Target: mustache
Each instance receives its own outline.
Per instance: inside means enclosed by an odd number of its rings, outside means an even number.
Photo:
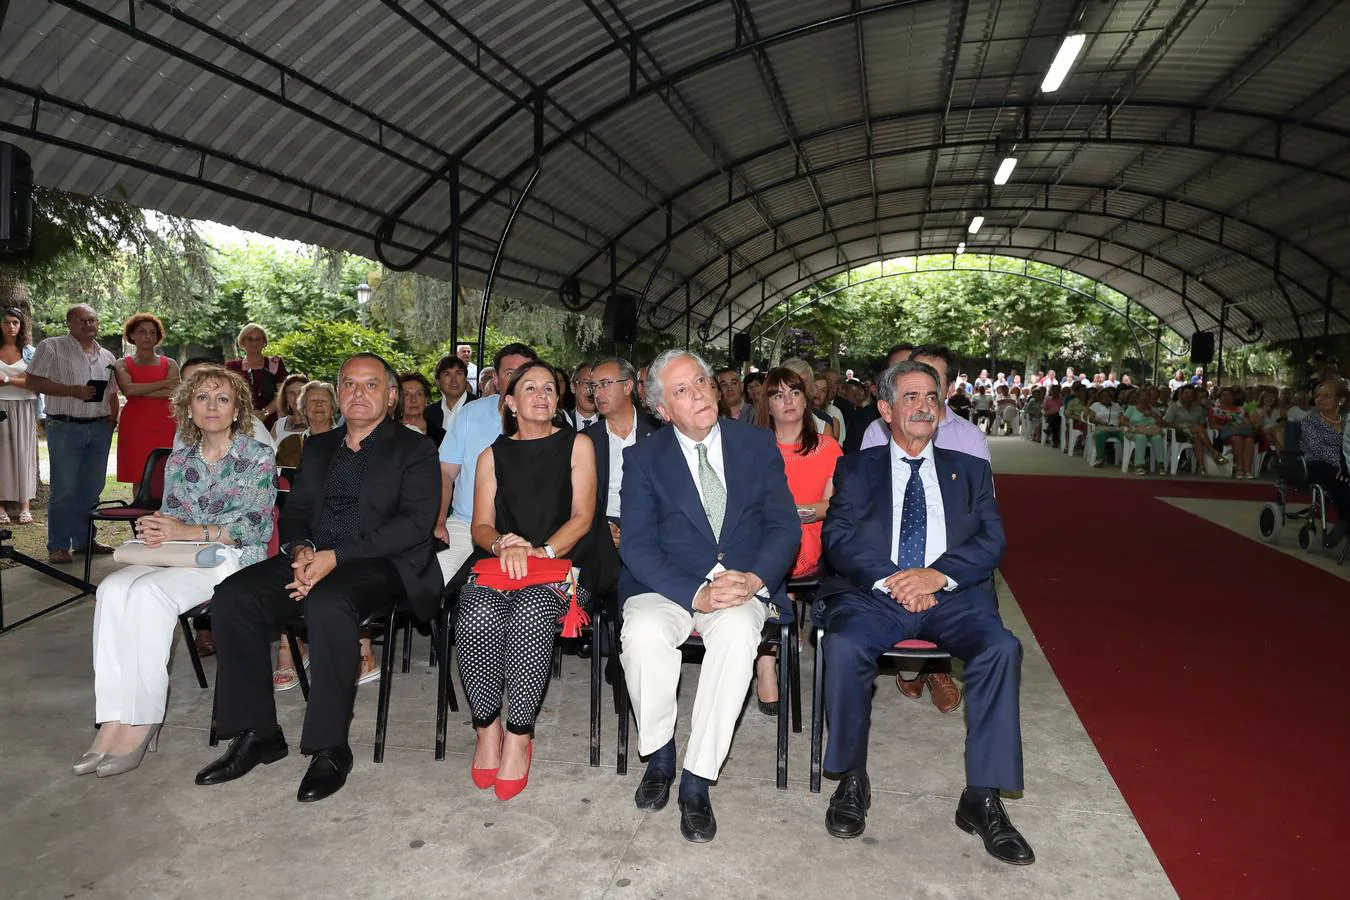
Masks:
[[[936,422],[936,417],[934,414],[923,412],[914,412],[907,420],[911,422],[927,423]]]

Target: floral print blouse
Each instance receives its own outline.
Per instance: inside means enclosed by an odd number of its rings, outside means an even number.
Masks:
[[[276,467],[272,449],[238,432],[224,458],[212,465],[201,456],[199,445],[181,447],[173,451],[166,464],[162,513],[190,524],[221,524],[241,551],[241,563],[246,566],[262,561],[273,530],[273,512],[276,496]]]
[[[1320,462],[1339,469],[1341,465],[1341,453],[1343,436],[1322,418],[1320,414],[1315,412],[1303,420],[1301,424],[1300,439],[1301,451],[1308,462]]]

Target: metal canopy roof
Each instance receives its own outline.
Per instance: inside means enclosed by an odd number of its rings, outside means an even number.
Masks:
[[[709,334],[746,328],[757,313],[815,280],[876,259],[956,248],[1028,258],[1068,268],[1130,295],[1182,335],[1225,326],[1229,339],[1312,337],[1350,330],[1350,67],[1342,50],[1350,36],[1350,4],[1333,0],[888,0],[519,0],[503,4],[444,0],[222,0],[0,0],[0,135],[30,150],[39,183],[79,193],[116,195],[145,207],[342,249],[448,277],[452,268],[452,203],[459,203],[461,280],[480,287],[514,205],[520,208],[497,275],[513,295],[559,303],[562,283],[577,278],[582,307],[619,290],[643,294],[645,325],[673,327],[686,313]],[[1059,92],[1043,94],[1039,84],[1066,33],[1087,34],[1084,52]],[[994,169],[1009,154],[1020,160],[1009,184],[993,186]],[[974,214],[987,217],[978,235],[965,231]]]

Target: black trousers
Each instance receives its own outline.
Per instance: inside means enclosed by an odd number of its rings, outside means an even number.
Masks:
[[[270,640],[278,626],[305,616],[310,652],[310,692],[301,741],[303,753],[347,744],[359,664],[359,621],[406,600],[406,594],[393,563],[386,559],[362,559],[339,563],[303,600],[291,599],[286,585],[294,580],[289,559],[280,555],[238,571],[217,587],[211,605],[217,651],[217,726],[221,735],[228,736],[250,729],[269,731],[276,727]]]

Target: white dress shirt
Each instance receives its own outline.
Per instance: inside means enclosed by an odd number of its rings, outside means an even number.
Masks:
[[[573,410],[565,414],[577,432],[583,431],[600,420],[600,415],[598,411],[593,413],[589,416],[585,416],[577,410]]]
[[[467,389],[452,406],[448,405],[444,396],[442,398],[440,402],[443,414],[442,417],[442,427],[444,431],[448,432],[452,423],[459,412],[471,398],[471,392]]]
[[[619,517],[621,513],[620,497],[623,474],[623,450],[627,447],[634,446],[636,442],[636,413],[634,413],[632,425],[626,438],[615,434],[610,423],[606,421],[606,430],[608,441],[608,495],[605,513],[608,517]],[[697,476],[694,483],[698,483]]]
[[[699,471],[699,455],[697,449],[698,442],[692,440],[676,427],[675,429],[677,442],[685,458],[701,503],[704,502],[703,491]],[[721,448],[721,440],[720,425],[715,424],[709,434],[702,442],[707,448],[708,461],[725,490],[726,486],[725,465]]]
[[[889,444],[892,475],[892,534],[890,558],[899,572],[898,549],[903,511],[905,491],[913,468],[904,460],[922,457],[926,461],[919,468],[919,476],[923,485],[926,509],[926,536],[923,566],[928,567],[947,551],[947,541],[944,508],[940,484],[936,470],[933,441],[929,441],[917,457],[909,457],[893,439]],[[873,584],[873,589],[887,594],[884,577]],[[956,582],[948,576],[945,591],[957,588]]]

